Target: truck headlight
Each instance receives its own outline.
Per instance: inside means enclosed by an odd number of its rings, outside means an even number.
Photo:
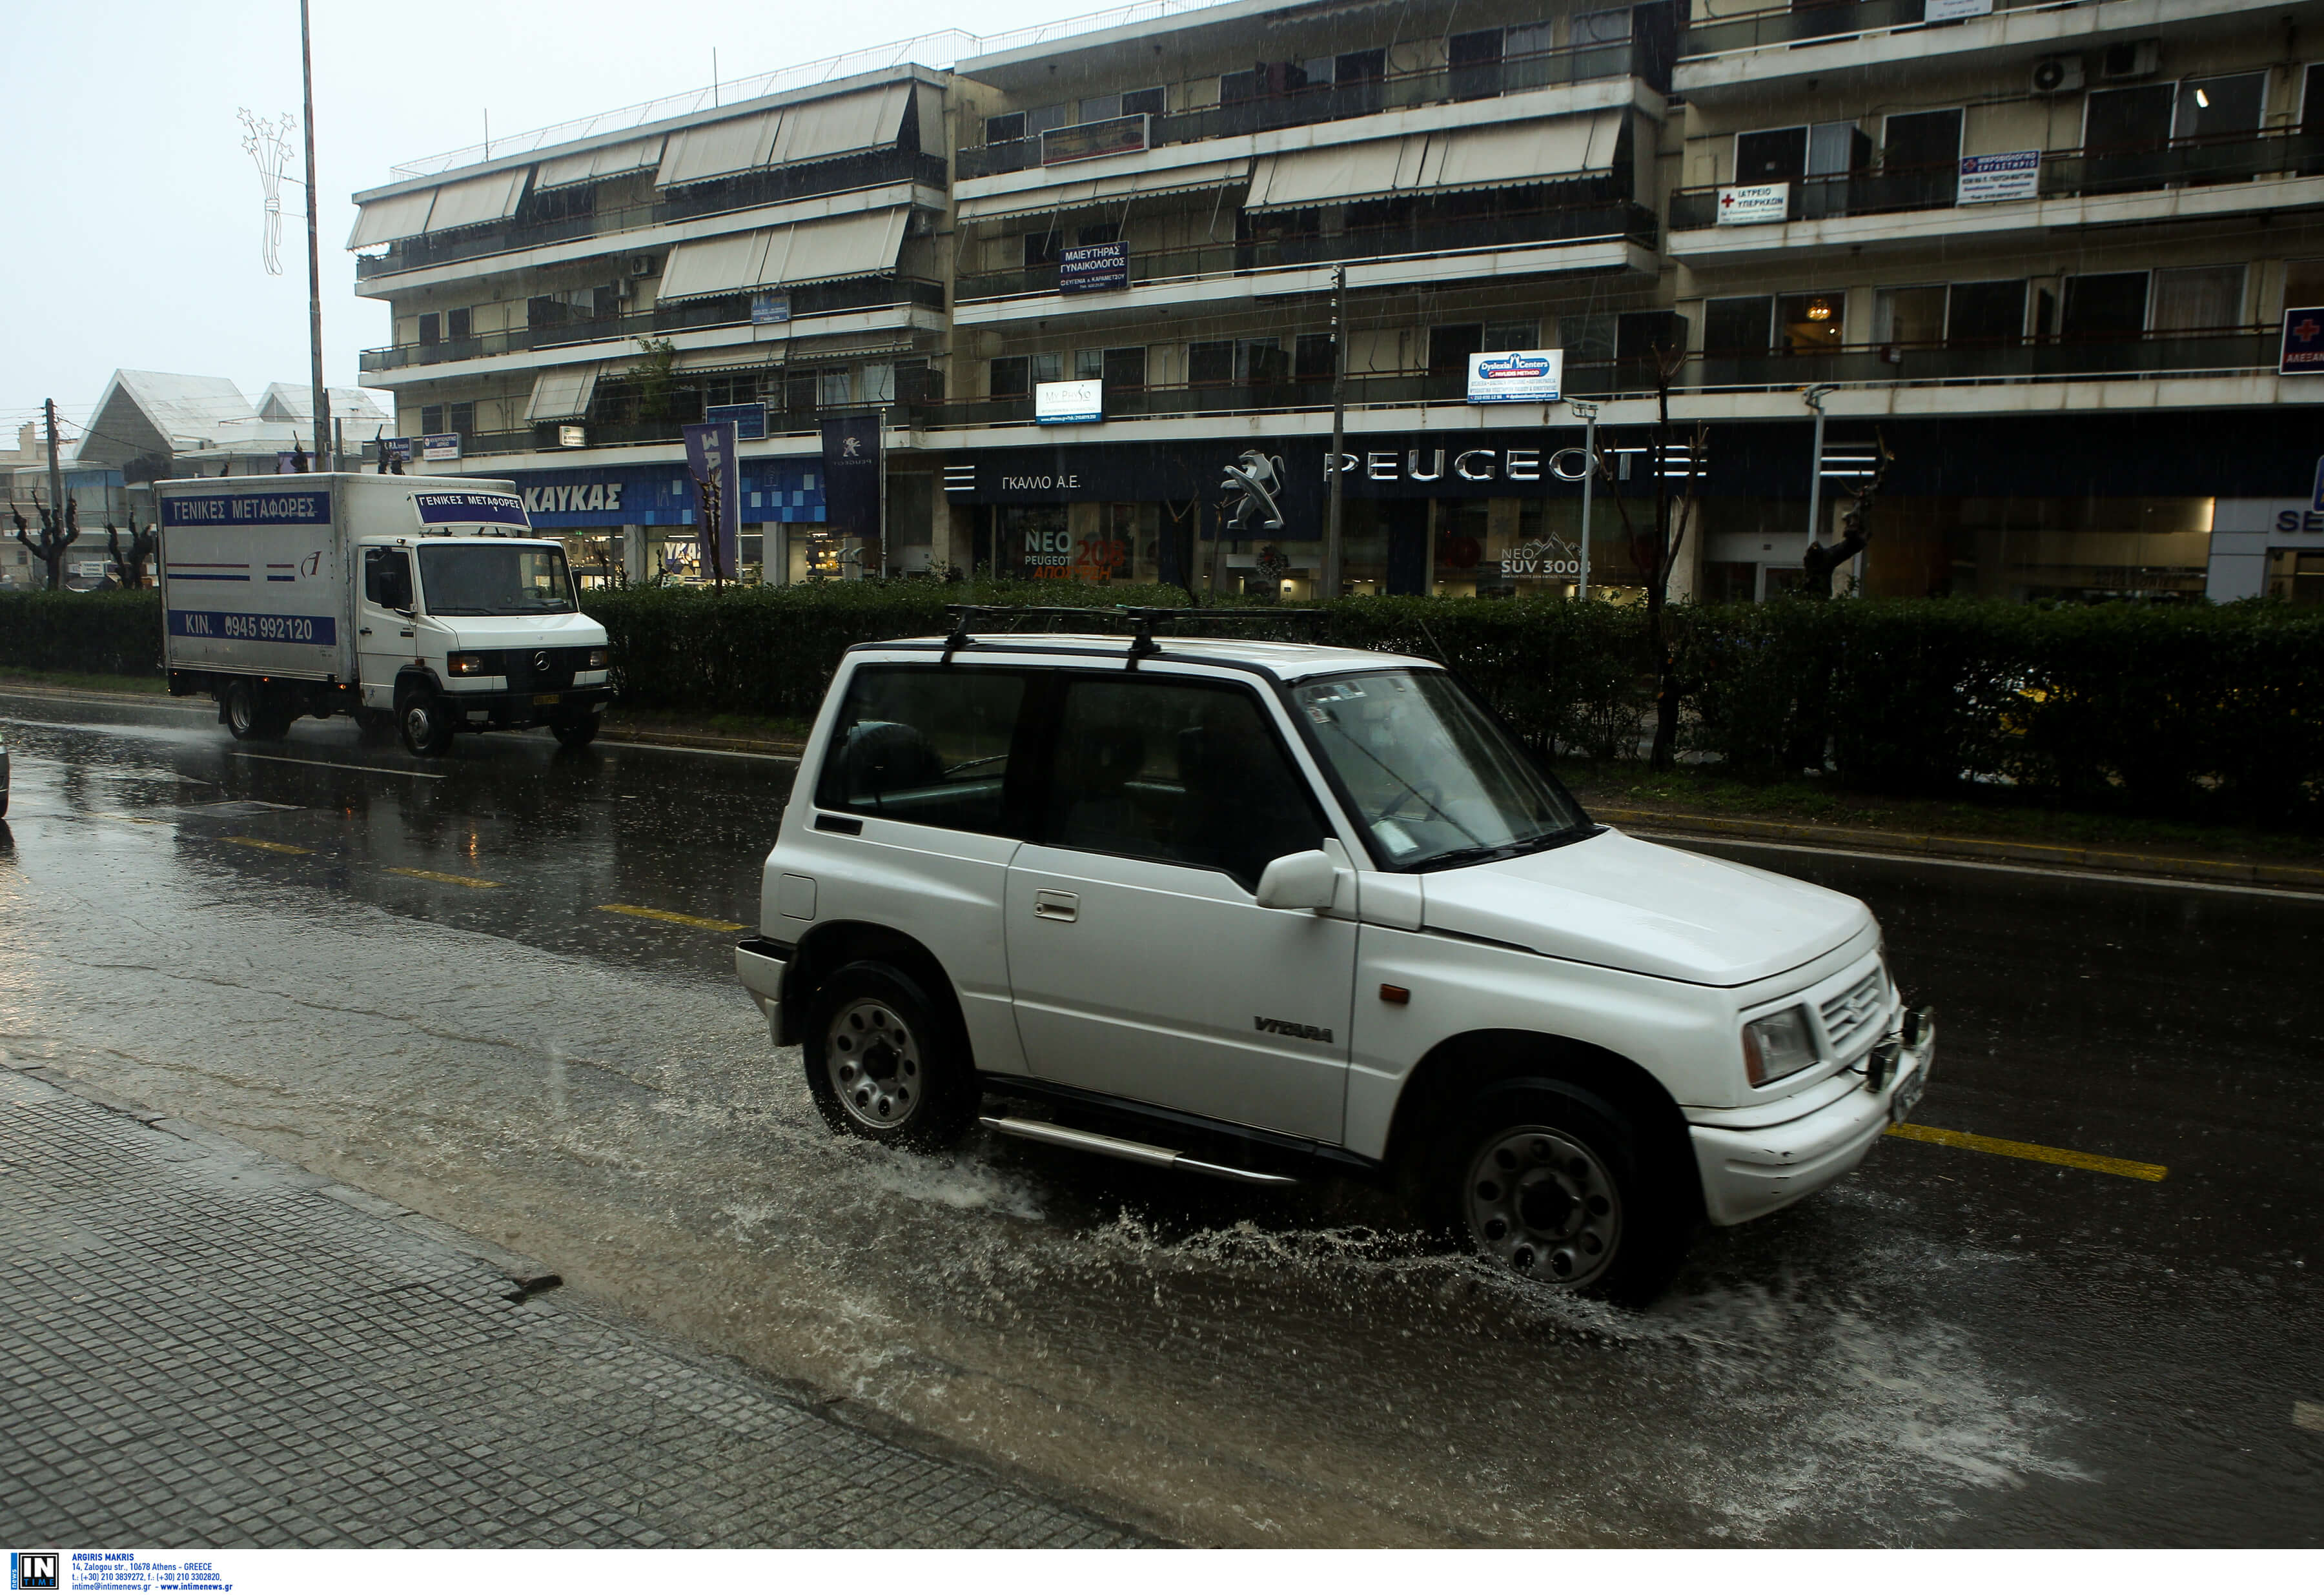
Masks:
[[[484,659],[480,652],[452,653],[447,656],[447,669],[452,676],[465,677],[485,674]]]
[[[1792,1008],[1750,1021],[1742,1028],[1742,1043],[1748,1076],[1753,1086],[1764,1085],[1809,1068],[1817,1061],[1813,1037],[1805,1008]]]
[[[592,669],[601,669],[608,667],[610,659],[610,649],[600,648],[588,650],[585,668]]]

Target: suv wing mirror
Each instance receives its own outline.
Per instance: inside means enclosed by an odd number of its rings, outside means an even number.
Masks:
[[[1319,849],[1284,855],[1270,862],[1261,874],[1255,895],[1258,904],[1263,908],[1296,910],[1318,910],[1330,908],[1336,895],[1338,870],[1330,856]]]

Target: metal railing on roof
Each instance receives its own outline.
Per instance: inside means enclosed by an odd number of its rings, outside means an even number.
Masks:
[[[395,164],[390,171],[396,180],[433,177],[457,168],[510,157],[782,92],[913,63],[943,71],[960,60],[1209,8],[1225,0],[1140,0],[1136,4],[987,36],[947,29],[710,85]]]

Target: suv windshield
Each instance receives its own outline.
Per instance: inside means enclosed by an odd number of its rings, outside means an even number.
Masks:
[[[451,544],[421,547],[419,552],[423,590],[429,613],[435,615],[504,615],[571,612],[576,609],[564,551],[536,544]]]
[[[1292,698],[1310,725],[1316,744],[1352,801],[1379,855],[1394,869],[1437,868],[1511,856],[1590,834],[1576,806],[1444,672],[1390,670],[1320,679],[1293,687]]]

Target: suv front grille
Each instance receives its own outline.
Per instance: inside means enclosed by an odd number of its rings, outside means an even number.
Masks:
[[[1852,1041],[1877,1019],[1881,1010],[1885,993],[1882,969],[1877,967],[1849,991],[1819,1005],[1824,1030],[1834,1056],[1844,1056]]]

